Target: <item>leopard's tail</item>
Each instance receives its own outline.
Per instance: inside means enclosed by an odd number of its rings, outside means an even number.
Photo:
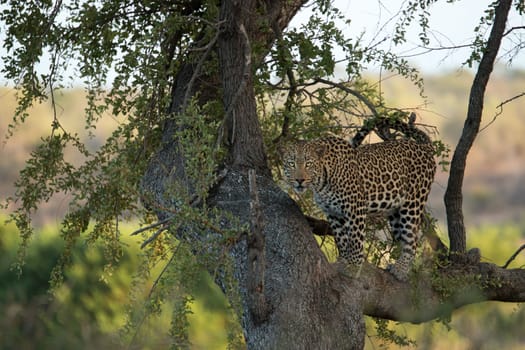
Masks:
[[[354,136],[351,141],[352,146],[355,148],[359,146],[366,137],[368,135],[373,131],[384,141],[396,139],[399,135],[397,132],[401,133],[403,137],[412,139],[419,143],[426,143],[431,144],[432,142],[431,138],[423,131],[417,128],[414,124],[416,115],[412,112],[407,123],[399,119],[383,118],[376,118],[367,120],[358,132]]]

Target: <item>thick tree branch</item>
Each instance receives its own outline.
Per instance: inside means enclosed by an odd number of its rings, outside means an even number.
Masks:
[[[466,235],[463,217],[462,206],[462,190],[464,174],[467,156],[472,145],[478,133],[480,125],[484,101],[484,95],[504,33],[508,15],[513,0],[500,0],[495,10],[495,16],[494,23],[481,60],[471,88],[467,115],[462,134],[455,151],[452,159],[448,184],[444,199],[446,207],[447,221],[450,243],[451,253],[457,253],[461,254],[466,253]],[[451,255],[456,258],[457,254]]]
[[[413,278],[411,284],[398,281],[387,272],[367,264],[360,281],[364,293],[364,311],[366,315],[404,322],[421,323],[441,317],[449,316],[452,311],[463,306],[482,301],[525,302],[525,269],[505,269],[489,263],[479,263],[469,266],[454,264],[439,270],[434,276],[426,275]],[[349,299],[356,295],[348,295]]]
[[[257,114],[256,108],[252,69],[253,67],[251,42],[253,42],[250,36],[255,32],[254,28],[257,4],[255,0],[240,2],[230,0],[221,2],[220,20],[225,22],[224,30],[218,38],[218,56],[219,68],[222,86],[222,99],[226,112],[223,129],[225,134],[224,139],[229,151],[227,162],[232,168],[245,169],[255,168],[258,173],[269,173],[260,125]]]

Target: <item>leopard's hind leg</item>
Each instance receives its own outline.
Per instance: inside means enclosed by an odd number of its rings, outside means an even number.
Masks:
[[[399,242],[401,250],[400,255],[394,265],[389,265],[388,270],[399,280],[406,281],[415,256],[417,244],[419,224],[421,216],[421,209],[417,202],[408,202],[389,216],[389,220],[394,240]]]

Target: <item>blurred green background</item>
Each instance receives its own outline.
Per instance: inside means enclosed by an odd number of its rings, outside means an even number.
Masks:
[[[18,233],[12,224],[3,224],[7,211],[0,219],[0,349],[89,349],[98,348],[163,349],[169,347],[169,303],[163,306],[163,313],[141,324],[140,336],[133,337],[133,333],[121,334],[130,310],[137,302],[137,292],[143,297],[147,295],[162,266],[152,273],[149,281],[132,294],[133,278],[140,265],[140,241],[128,236],[138,226],[131,223],[122,228],[124,253],[119,265],[111,271],[104,271],[103,247],[86,245],[81,242],[75,247],[73,266],[67,270],[64,284],[51,294],[49,288],[50,273],[60,257],[63,243],[59,236],[59,223],[67,209],[68,195],[56,195],[53,200],[43,205],[35,218],[39,231],[30,246],[22,276],[11,269],[17,255]],[[488,88],[483,124],[488,126],[479,136],[469,156],[464,186],[464,205],[469,247],[480,247],[483,260],[502,265],[525,240],[525,123],[523,119],[524,98],[503,106],[503,113],[489,126],[499,110],[497,106],[525,86],[525,71],[497,71]],[[411,348],[434,349],[522,349],[525,345],[525,309],[520,305],[489,302],[474,305],[457,310],[448,326],[435,322],[422,325],[390,324],[390,328],[418,342]],[[440,132],[436,136],[454,147],[463,126],[472,74],[466,72],[451,73],[426,77],[425,101],[410,83],[395,77],[383,77],[382,90],[389,106],[415,108],[419,117],[417,122],[436,126]],[[193,292],[195,299],[191,305],[190,324],[190,339],[193,349],[223,349],[227,347],[226,325],[232,321],[225,299],[206,273],[202,272]],[[53,117],[49,102],[32,107],[28,121],[0,146],[0,197],[2,201],[14,194],[13,184],[29,153],[48,132]],[[58,116],[66,128],[78,132],[92,149],[96,149],[119,123],[118,117],[108,115],[99,122],[92,138],[83,127],[82,117],[85,104],[84,93],[80,90],[66,90],[57,96]],[[442,239],[446,240],[446,235],[442,199],[447,179],[446,171],[438,171],[429,204],[431,212],[438,218]],[[15,106],[14,91],[4,87],[0,92],[0,135],[5,136]],[[398,348],[379,339],[370,320],[367,349]],[[525,253],[521,253],[510,267],[524,267]],[[73,160],[79,155],[72,153],[65,156]]]

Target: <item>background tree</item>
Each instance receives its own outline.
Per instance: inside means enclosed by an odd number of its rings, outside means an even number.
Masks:
[[[399,321],[422,322],[439,317],[464,304],[482,300],[525,301],[525,271],[511,270],[480,262],[476,250],[467,253],[461,207],[461,189],[466,157],[478,130],[485,88],[504,34],[509,10],[524,11],[521,1],[501,0],[490,5],[480,25],[491,28],[488,39],[480,35],[474,43],[471,62],[479,61],[478,73],[473,83],[464,134],[454,154],[446,199],[452,262],[427,272],[409,283],[401,283],[381,269],[367,264],[361,279],[351,279],[329,263],[311,234],[312,230],[298,206],[276,184],[270,173],[276,169],[275,144],[287,136],[314,137],[327,131],[345,134],[348,124],[340,121],[355,115],[396,114],[384,106],[380,95],[359,77],[365,63],[375,61],[423,86],[416,70],[392,54],[345,37],[335,24],[346,19],[327,1],[315,1],[313,15],[301,29],[287,29],[291,20],[307,1],[181,1],[178,2],[65,1],[28,3],[5,1],[1,17],[7,32],[3,47],[7,50],[3,74],[17,85],[19,104],[9,134],[28,118],[27,109],[33,102],[50,99],[54,106],[55,93],[71,75],[81,77],[88,93],[89,105],[85,112],[86,128],[94,133],[98,120],[108,114],[125,116],[125,120],[101,148],[93,149],[63,127],[57,110],[48,136],[34,152],[20,176],[16,197],[8,201],[15,209],[12,216],[23,238],[19,260],[21,267],[32,232],[31,217],[41,203],[62,191],[71,195],[70,211],[63,221],[61,233],[66,246],[52,277],[55,286],[62,280],[62,268],[70,262],[72,246],[80,239],[104,242],[108,270],[120,260],[122,253],[118,224],[131,214],[144,220],[143,234],[146,259],[140,275],[145,276],[161,258],[171,261],[163,273],[164,288],[157,288],[151,299],[151,309],[170,296],[174,278],[178,278],[177,307],[172,318],[173,345],[182,347],[188,342],[184,318],[190,298],[183,291],[191,289],[193,266],[206,267],[227,296],[241,323],[247,346],[257,348],[363,348],[365,329],[363,314]],[[418,15],[424,36],[427,1],[409,2],[398,27],[396,40],[402,40],[405,27]],[[337,46],[342,48],[347,76],[344,83],[331,81],[336,63],[333,50]],[[64,156],[64,149],[72,146],[85,160],[80,163]],[[231,344],[242,345],[238,330],[232,330]],[[50,63],[47,73],[38,73],[44,59]],[[272,105],[278,95],[283,103]],[[78,69],[65,69],[73,63]]]

